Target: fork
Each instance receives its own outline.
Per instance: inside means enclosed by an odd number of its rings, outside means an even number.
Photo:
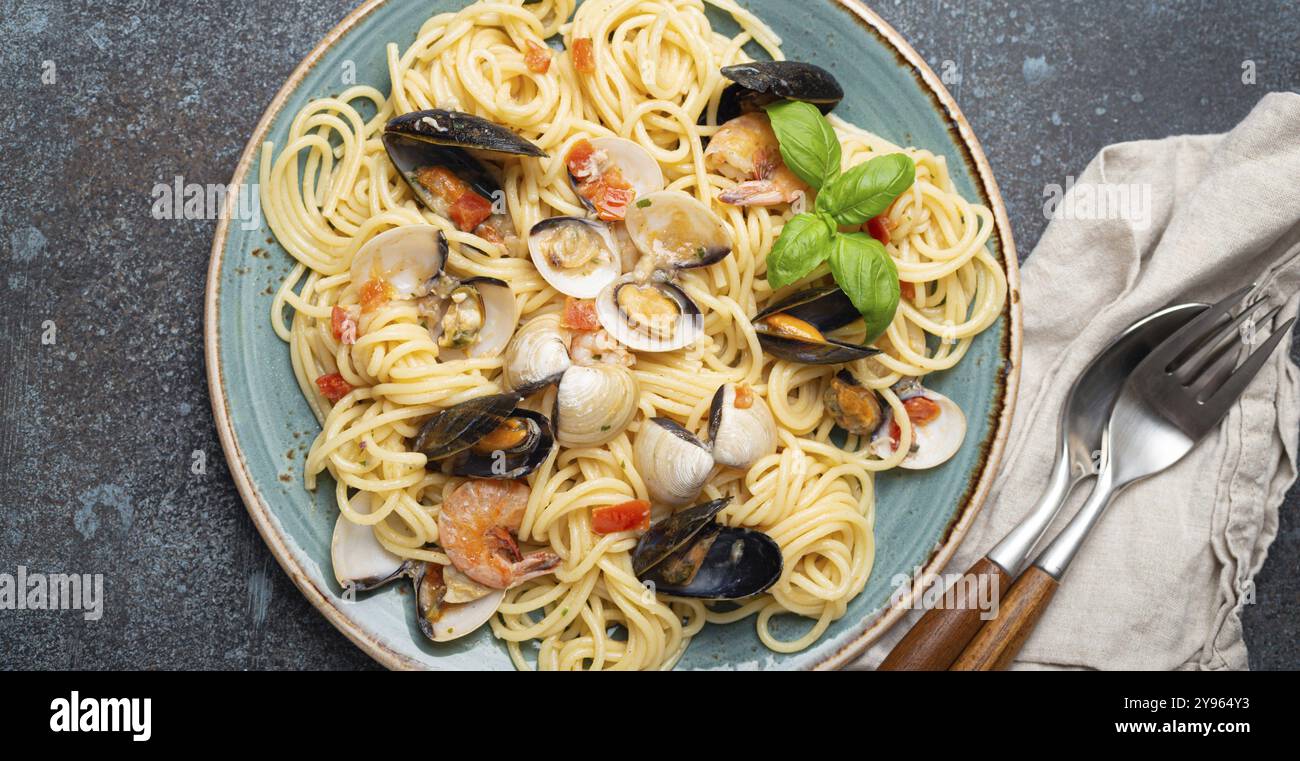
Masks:
[[[1256,313],[1261,303],[1249,304],[1234,318],[1230,312],[1254,286],[1248,286],[1218,302],[1162,342],[1133,370],[1116,401],[1102,439],[1100,470],[1092,492],[1083,506],[1001,599],[996,616],[985,624],[953,665],[951,670],[987,670],[1007,668],[1044,613],[1072,560],[1115,496],[1132,483],[1169,468],[1187,454],[1195,444],[1216,427],[1291,328],[1296,318],[1288,319],[1238,366],[1238,334],[1243,324]],[[1267,325],[1281,308],[1276,306],[1257,321]]]

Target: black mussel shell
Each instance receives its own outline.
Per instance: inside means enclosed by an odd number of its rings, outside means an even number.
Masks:
[[[751,529],[719,526],[715,524],[696,535],[693,540],[670,555],[639,578],[644,582],[654,583],[655,592],[674,596],[720,600],[742,599],[758,594],[770,588],[780,577],[783,567],[783,558],[779,545],[767,534]]]
[[[525,442],[510,450],[503,450],[500,455],[479,453],[471,450],[463,450],[453,459],[452,470],[453,475],[483,478],[510,479],[522,478],[537,469],[548,457],[554,445],[554,439],[550,421],[543,413],[521,409],[511,412],[509,417],[523,418],[531,422],[533,430]]]
[[[469,448],[498,427],[512,412],[522,397],[514,392],[477,397],[437,412],[420,427],[414,446],[415,450],[425,454],[430,462],[440,460]]]
[[[797,61],[758,61],[721,68],[721,74],[735,83],[724,90],[720,98],[717,119],[719,125],[744,113],[761,109],[766,104],[782,99],[796,100],[814,104],[824,113],[828,113],[843,99],[844,91],[832,74],[821,66]]]
[[[412,578],[416,602],[415,606],[417,622],[422,633],[431,640],[435,639],[432,624],[439,616],[447,590],[442,574],[443,568],[440,564],[426,561],[417,563]]]
[[[841,288],[832,286],[811,289],[794,294],[768,307],[756,314],[752,321],[756,325],[765,318],[775,314],[786,314],[808,323],[823,333],[845,326],[862,317]],[[836,364],[850,362],[881,353],[875,348],[827,338],[821,342],[809,341],[790,336],[776,334],[758,327],[757,332],[760,343],[767,352],[782,359],[807,364]]]
[[[485,166],[466,151],[459,148],[421,141],[402,134],[389,132],[384,134],[381,138],[391,161],[422,205],[438,214],[438,207],[430,191],[417,181],[416,176],[419,170],[435,166],[444,167],[457,177],[469,185],[472,190],[490,202],[501,192],[499,183]]]
[[[395,133],[428,143],[509,154],[543,157],[548,156],[540,147],[521,137],[506,127],[467,113],[442,109],[430,109],[404,114],[391,119],[385,127],[385,133]]]
[[[732,497],[725,497],[675,512],[668,518],[652,526],[639,540],[633,552],[632,559],[634,573],[639,577],[665,559],[669,555],[689,542],[702,530],[713,523],[716,515],[730,503]]]

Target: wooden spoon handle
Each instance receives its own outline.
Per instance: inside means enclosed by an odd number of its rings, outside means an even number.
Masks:
[[[983,625],[981,602],[997,601],[1012,581],[1008,572],[986,557],[977,561],[951,588],[953,605],[949,606],[945,595],[944,606],[931,608],[899,642],[879,666],[879,670],[947,670]]]
[[[1023,573],[1001,601],[996,616],[982,627],[952,666],[952,670],[1003,670],[1008,668],[1045,611],[1059,585],[1059,581],[1035,564]]]

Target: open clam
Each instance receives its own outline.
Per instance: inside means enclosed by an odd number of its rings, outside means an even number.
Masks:
[[[877,349],[827,337],[825,333],[849,324],[862,317],[844,292],[837,287],[823,287],[797,293],[759,312],[752,321],[764,350],[782,359],[807,364],[833,364],[849,362],[881,353]]]
[[[569,181],[584,205],[605,221],[614,221],[623,219],[630,204],[639,198],[663,189],[664,177],[658,162],[640,145],[630,140],[614,137],[600,137],[575,143],[566,159]]]
[[[531,228],[528,237],[528,247],[531,258],[544,280],[561,293],[578,298],[594,298],[611,282],[618,278],[623,269],[619,247],[606,225],[599,221],[576,217],[554,217],[540,221]]]
[[[680,287],[662,278],[653,277],[643,282],[636,275],[628,274],[614,281],[603,290],[596,300],[596,313],[601,326],[618,341],[637,351],[656,352],[672,351],[691,345],[703,335],[703,317],[698,307]]]
[[[634,572],[641,581],[653,584],[656,592],[676,596],[720,600],[742,599],[765,591],[779,579],[783,568],[783,558],[779,545],[765,533],[749,529],[723,526],[716,523],[716,516],[731,500],[727,497],[683,510],[656,524],[639,539],[632,558]]]
[[[795,61],[756,61],[721,68],[722,75],[734,83],[726,88],[720,97],[717,120],[721,124],[747,112],[760,109],[766,104],[783,99],[802,101],[814,104],[824,113],[828,113],[843,99],[844,91],[830,71],[813,64]]]
[[[718,388],[711,403],[709,421],[709,437],[713,458],[716,463],[729,467],[748,469],[761,458],[776,451],[777,439],[776,423],[765,401],[745,384],[724,384]]]
[[[944,463],[959,450],[965,436],[967,425],[964,413],[958,405],[942,394],[923,387],[917,379],[911,378],[895,384],[895,390],[906,411],[912,427],[913,441],[910,451],[898,466],[909,469],[927,469]],[[895,423],[892,408],[886,408],[884,419],[876,431],[871,443],[872,451],[882,459],[891,456],[898,446],[901,430]]]
[[[677,506],[689,504],[700,492],[714,467],[714,459],[709,448],[681,425],[668,418],[655,417],[646,420],[637,435],[633,450],[634,465],[643,478],[651,499],[664,505]]]
[[[666,271],[706,266],[716,263],[730,254],[732,247],[731,238],[721,220],[704,204],[697,199],[681,191],[667,190],[649,194],[637,200],[628,210],[625,220],[627,230],[633,243],[642,255],[646,269]]]
[[[355,523],[340,513],[336,521],[331,542],[331,561],[336,580],[343,589],[355,592],[366,592],[382,586],[407,572],[409,566],[405,560],[384,547],[375,536],[372,526]],[[350,499],[350,507],[358,513],[369,514],[372,509],[372,494],[361,490]]]
[[[442,410],[432,416],[420,427],[413,449],[426,455],[430,463],[449,461],[453,475],[514,480],[530,473],[542,464],[552,449],[554,440],[549,419],[538,412],[516,408],[522,397],[518,394],[507,393],[477,397]]]
[[[433,642],[443,642],[456,639],[475,630],[490,620],[504,598],[505,590],[490,588],[477,583],[452,567],[430,562],[421,562],[416,565],[413,577],[418,625],[422,633]]]
[[[363,244],[353,257],[349,272],[352,283],[359,285],[374,279],[381,279],[388,284],[395,298],[412,298],[427,293],[430,282],[442,274],[449,250],[445,237],[437,227],[430,225],[405,225],[386,230]]]

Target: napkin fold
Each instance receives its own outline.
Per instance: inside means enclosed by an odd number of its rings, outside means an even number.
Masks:
[[[1266,301],[1284,305],[1272,324],[1256,326],[1257,344],[1298,310],[1300,287],[1300,94],[1269,93],[1237,127],[1224,135],[1184,136],[1116,144],[1104,148],[1064,194],[1047,229],[1021,271],[1024,335],[1019,400],[1001,471],[989,499],[945,572],[960,574],[1028,513],[1046,484],[1052,464],[1058,416],[1068,390],[1091,358],[1128,325],[1163,306],[1188,301],[1212,302],[1253,281]],[[1173,468],[1132,486],[1117,497],[1071,566],[1050,607],[1016,660],[1014,668],[1165,669],[1243,669],[1248,666],[1240,613],[1253,599],[1253,581],[1277,532],[1279,505],[1297,474],[1297,435],[1300,428],[1300,372],[1289,358],[1289,339],[1271,358],[1219,427]],[[913,610],[854,665],[874,668],[921,614]],[[1054,536],[1085,499],[1092,482],[1082,483],[1046,536]]]

